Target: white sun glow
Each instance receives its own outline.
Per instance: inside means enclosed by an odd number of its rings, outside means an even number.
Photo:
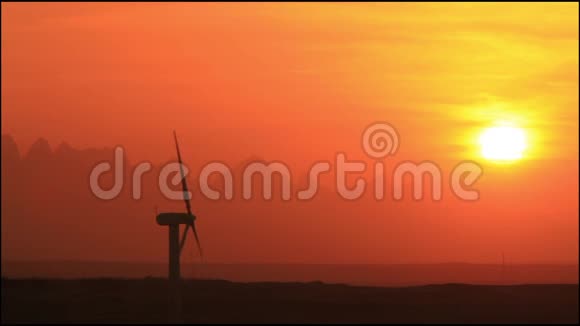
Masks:
[[[483,157],[490,160],[505,161],[512,161],[521,159],[526,148],[526,136],[524,130],[513,126],[497,126],[485,129],[479,139],[481,147],[481,152]]]

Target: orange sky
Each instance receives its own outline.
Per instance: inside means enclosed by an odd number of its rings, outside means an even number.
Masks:
[[[410,3],[353,4],[349,3],[288,3],[252,4],[212,3],[70,4],[2,3],[2,134],[11,134],[24,151],[39,137],[45,137],[53,147],[64,141],[77,148],[124,145],[130,159],[160,162],[174,157],[170,130],[178,129],[187,161],[197,164],[213,160],[237,162],[252,156],[284,161],[303,170],[316,160],[331,159],[336,151],[344,151],[354,158],[367,159],[359,147],[361,131],[373,121],[385,120],[395,125],[402,139],[397,159],[430,160],[448,166],[465,159],[481,161],[487,176],[480,183],[483,200],[470,206],[455,201],[439,208],[442,215],[455,211],[479,216],[477,222],[447,218],[445,228],[480,228],[482,238],[501,224],[504,231],[494,234],[508,246],[523,243],[513,255],[522,261],[578,261],[578,3]],[[527,131],[529,146],[524,159],[509,165],[496,165],[481,159],[476,138],[483,129],[500,120],[510,120]],[[451,242],[440,249],[446,259],[470,260],[467,254],[454,255]],[[247,260],[274,260],[273,255],[252,253]],[[216,253],[213,260],[234,260],[226,252]],[[370,253],[367,261],[385,261],[379,253]],[[433,209],[428,205],[413,208],[426,213]],[[289,253],[284,257],[291,262],[300,259]],[[417,255],[416,260],[428,260],[429,254]],[[369,249],[373,244],[360,242],[359,247]],[[543,251],[533,244],[544,243]],[[483,253],[475,259],[488,259]],[[381,227],[389,228],[388,220]]]

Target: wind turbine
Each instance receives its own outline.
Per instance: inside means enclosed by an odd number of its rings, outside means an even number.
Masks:
[[[175,130],[173,131],[176,148],[180,169],[182,189],[186,208],[186,213],[161,213],[157,215],[156,220],[159,225],[168,226],[169,232],[169,280],[174,282],[180,280],[180,255],[184,246],[188,231],[191,228],[201,257],[202,255],[202,251],[195,225],[196,216],[192,213],[189,193],[186,181],[178,142]],[[180,242],[179,238],[179,231],[181,223],[185,225],[185,228]]]

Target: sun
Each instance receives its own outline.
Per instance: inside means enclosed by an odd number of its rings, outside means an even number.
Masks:
[[[512,126],[494,126],[484,130],[480,136],[479,140],[481,147],[481,153],[484,158],[495,161],[515,161],[520,159],[523,157],[523,153],[527,146],[526,143],[526,135],[523,129]]]

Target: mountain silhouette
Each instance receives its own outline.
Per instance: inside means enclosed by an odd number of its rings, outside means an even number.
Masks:
[[[28,161],[45,162],[53,158],[53,153],[51,148],[47,140],[43,138],[40,138],[34,142],[31,146],[28,152],[25,154],[24,159]]]
[[[2,150],[1,152],[3,163],[16,162],[20,160],[20,152],[16,143],[12,137],[7,134],[2,134],[1,146]]]

